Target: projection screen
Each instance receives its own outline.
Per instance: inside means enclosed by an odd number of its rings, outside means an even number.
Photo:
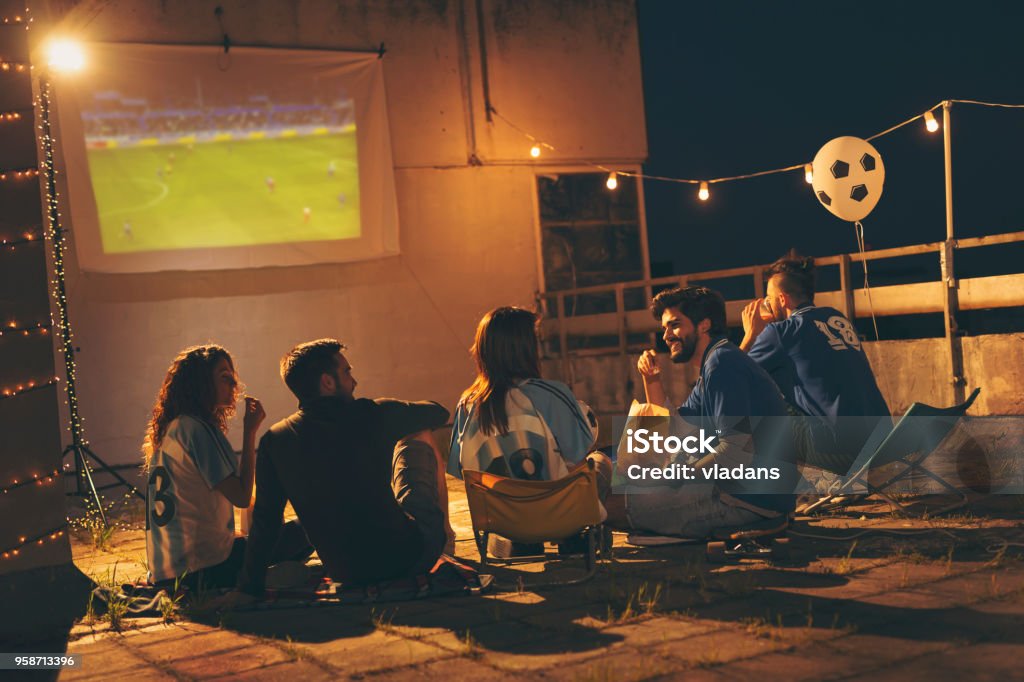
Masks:
[[[233,47],[226,55],[220,48],[96,43],[87,46],[87,67],[81,72],[54,80],[54,93],[59,125],[56,132],[65,158],[72,231],[82,270],[113,273],[289,266],[365,259],[398,253],[398,221],[382,64],[376,54]]]

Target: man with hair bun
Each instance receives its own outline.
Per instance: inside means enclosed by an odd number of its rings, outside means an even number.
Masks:
[[[815,266],[813,258],[801,257],[792,251],[771,265],[767,272],[766,296],[748,303],[742,314],[744,337],[739,347],[772,376],[788,402],[798,413],[810,417],[806,423],[809,441],[802,444],[806,463],[839,474],[847,474],[863,448],[876,446],[892,426],[891,417],[853,323],[836,308],[814,305],[815,283]]]

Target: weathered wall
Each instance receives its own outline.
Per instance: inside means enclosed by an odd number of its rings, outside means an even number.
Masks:
[[[9,327],[49,323],[50,297],[45,250],[42,240],[0,249],[0,323],[7,331],[0,334],[0,487],[6,490],[0,496],[0,575],[70,562],[71,553],[66,534],[52,540],[47,536],[64,525],[63,489],[59,482],[8,488],[37,476],[44,478],[62,465],[58,406],[59,387],[51,386],[8,398],[5,392],[49,379],[57,374],[49,334],[20,334]],[[32,113],[32,86],[28,71],[9,70],[0,73],[0,112],[21,112],[21,119],[0,124],[0,169],[6,171],[36,166],[35,125]],[[0,240],[15,243],[27,232],[40,235],[42,223],[40,185],[34,177],[16,180],[9,177],[0,183]],[[0,30],[0,57],[18,63],[28,63],[29,49],[26,32],[19,25]],[[22,583],[0,580],[0,603],[8,603]],[[0,16],[7,17],[23,11],[24,4],[0,0]],[[15,624],[0,621],[0,643]],[[43,535],[42,545],[32,541]]]
[[[88,40],[215,44],[221,39],[212,9],[224,6],[224,23],[234,44],[293,48],[372,49],[385,42],[385,75],[399,206],[401,256],[354,264],[221,272],[132,275],[79,274],[72,256],[70,299],[78,346],[81,407],[90,440],[100,455],[118,463],[134,462],[151,403],[172,357],[186,345],[216,340],[231,351],[248,392],[263,399],[271,422],[292,411],[295,402],[277,376],[277,358],[296,342],[333,335],[348,343],[361,395],[430,398],[452,405],[473,374],[467,351],[476,322],[485,310],[500,304],[532,304],[538,284],[533,176],[540,167],[576,165],[581,159],[639,162],[647,155],[635,9],[630,0],[526,1],[363,0],[350,2],[253,0],[172,2],[123,0],[104,3],[79,3],[62,17],[61,27]],[[483,7],[492,104],[504,116],[559,148],[539,163],[529,160],[527,140],[503,123],[485,121],[476,7]],[[191,323],[181,329],[167,324],[185,310]],[[474,150],[483,166],[466,163]]]
[[[902,415],[913,401],[938,406],[949,406],[954,400],[945,338],[866,342],[865,349],[892,414]],[[967,381],[967,393],[980,386],[983,390],[969,413],[973,415],[1023,415],[1024,408],[1024,334],[1005,334],[964,338],[965,373]],[[559,360],[549,360],[544,363],[545,376],[568,381],[578,396],[596,410],[606,415],[625,414],[632,399],[643,401],[643,384],[635,368],[638,355],[621,356],[605,355],[571,359],[569,379],[565,379]],[[691,368],[672,365],[666,354],[659,354],[659,364],[668,380],[667,389],[673,403],[684,401],[697,376]]]

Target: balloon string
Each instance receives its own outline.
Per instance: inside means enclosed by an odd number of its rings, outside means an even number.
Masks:
[[[880,341],[880,337],[875,313],[872,300],[868,274],[868,266],[865,254],[865,245],[863,225],[860,221],[855,221],[854,225],[855,229],[855,235],[863,266],[864,280],[864,286],[871,314],[871,317],[876,338],[876,341]]]

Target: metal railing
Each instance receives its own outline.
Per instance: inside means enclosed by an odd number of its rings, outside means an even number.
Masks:
[[[962,336],[955,317],[959,311],[1024,305],[1024,264],[1021,273],[961,279],[955,277],[954,255],[957,250],[1024,242],[1024,231],[973,238],[953,239],[932,243],[815,258],[816,267],[835,266],[839,268],[840,286],[838,290],[818,292],[815,297],[816,304],[836,307],[851,319],[870,315],[885,316],[925,313],[943,313],[955,398],[962,403],[964,390]],[[563,376],[569,376],[569,358],[583,355],[626,354],[634,344],[629,341],[631,335],[660,333],[660,328],[645,306],[630,310],[625,303],[627,294],[641,294],[645,305],[655,289],[732,278],[751,278],[756,298],[764,295],[766,264],[585,287],[540,294],[545,307],[544,337],[558,340],[558,345],[552,356],[562,361]],[[852,281],[851,264],[917,255],[938,254],[941,274],[939,280],[856,289]],[[578,304],[582,297],[597,295],[613,296],[614,311],[580,314]],[[741,324],[741,311],[751,298],[726,301],[728,323],[733,326]],[[585,350],[569,350],[569,337],[605,338]],[[567,314],[567,301],[573,301],[571,314]]]

